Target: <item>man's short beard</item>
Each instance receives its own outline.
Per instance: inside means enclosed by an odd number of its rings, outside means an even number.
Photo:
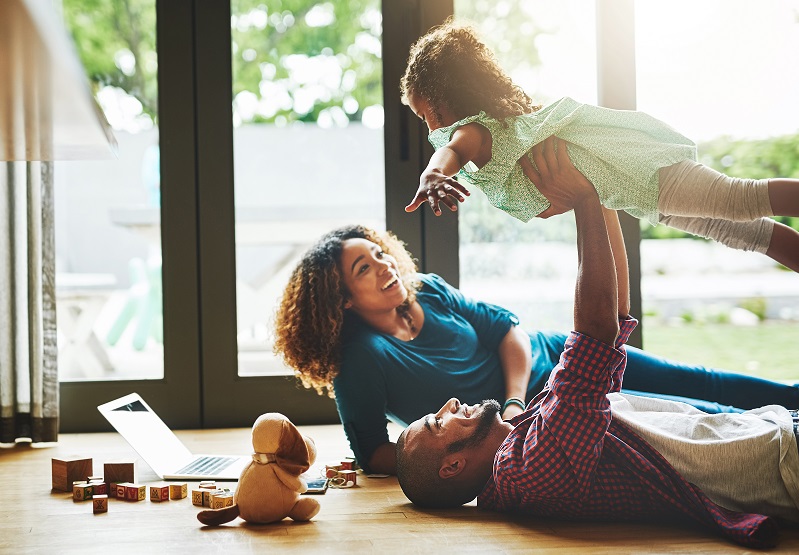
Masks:
[[[447,448],[447,453],[455,453],[465,449],[474,447],[481,444],[487,438],[497,416],[501,411],[501,407],[496,400],[491,399],[487,400],[483,400],[480,405],[483,410],[479,417],[480,420],[472,435],[463,439],[451,443]]]

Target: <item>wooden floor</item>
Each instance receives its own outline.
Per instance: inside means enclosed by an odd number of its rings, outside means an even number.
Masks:
[[[102,474],[103,462],[137,457],[119,434],[64,434],[55,446],[34,448],[25,445],[0,450],[0,477],[4,494],[0,509],[0,553],[205,553],[318,553],[322,552],[439,553],[471,551],[485,553],[581,553],[585,554],[660,553],[743,553],[748,551],[702,530],[669,526],[566,523],[493,514],[470,506],[444,513],[419,511],[406,501],[394,478],[368,478],[359,474],[357,488],[333,490],[318,498],[323,508],[310,523],[294,523],[288,520],[272,525],[250,526],[239,520],[219,528],[205,528],[195,519],[199,509],[188,499],[161,503],[109,500],[109,513],[93,515],[91,502],[73,502],[69,493],[51,493],[51,458],[78,455],[93,458],[95,473]],[[250,429],[176,432],[193,452],[250,453]],[[315,439],[319,448],[319,466],[350,454],[340,426],[308,426],[301,430]],[[799,530],[786,530],[778,548],[768,553],[799,553]],[[158,482],[157,476],[139,459],[136,466],[136,480],[144,484]]]

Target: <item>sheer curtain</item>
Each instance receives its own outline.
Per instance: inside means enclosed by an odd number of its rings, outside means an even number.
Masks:
[[[59,417],[59,388],[57,366],[53,201],[53,162],[6,162],[0,164],[0,443],[9,444],[29,440],[35,443],[56,441],[58,437]]]

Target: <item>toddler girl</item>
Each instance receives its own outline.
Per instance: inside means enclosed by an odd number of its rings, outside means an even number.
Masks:
[[[453,211],[469,192],[452,177],[458,172],[469,183],[481,188],[492,205],[525,222],[536,216],[545,218],[558,212],[527,177],[536,173],[528,162],[531,148],[551,135],[567,143],[571,161],[593,184],[604,207],[623,210],[654,225],[660,223],[723,243],[735,249],[758,251],[799,272],[799,232],[772,220],[769,215],[799,216],[799,179],[754,180],[731,178],[696,162],[696,144],[660,121],[642,112],[606,109],[580,103],[565,97],[543,108],[536,106],[525,92],[513,83],[472,29],[449,21],[426,34],[411,47],[408,64],[401,82],[402,99],[430,128],[429,142],[437,149],[421,176],[416,196],[406,209],[409,213],[428,201],[438,216],[441,201]]]

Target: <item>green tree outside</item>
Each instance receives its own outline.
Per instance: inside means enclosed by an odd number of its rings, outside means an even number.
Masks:
[[[352,0],[345,2],[319,2],[315,0],[231,0],[231,19],[234,109],[240,123],[264,123],[319,122],[324,113],[340,125],[363,120],[364,108],[382,105],[382,86],[399,86],[395,83],[382,83],[382,20],[378,0]],[[116,87],[141,105],[141,113],[157,121],[157,69],[155,0],[63,0],[64,15],[95,93],[108,86]],[[799,177],[799,134],[757,141],[733,140],[723,137],[699,145],[700,161],[719,171],[741,178]],[[548,30],[537,28],[521,3],[459,2],[458,17],[468,21],[480,21],[490,47],[500,54],[505,64],[523,69],[541,65],[534,39]],[[523,224],[494,209],[477,193],[472,197],[470,210],[462,212],[461,242],[572,241],[574,233],[569,217]],[[649,239],[694,237],[686,233],[663,226],[654,227],[642,222],[642,237]],[[799,218],[782,217],[776,219],[799,230]]]

